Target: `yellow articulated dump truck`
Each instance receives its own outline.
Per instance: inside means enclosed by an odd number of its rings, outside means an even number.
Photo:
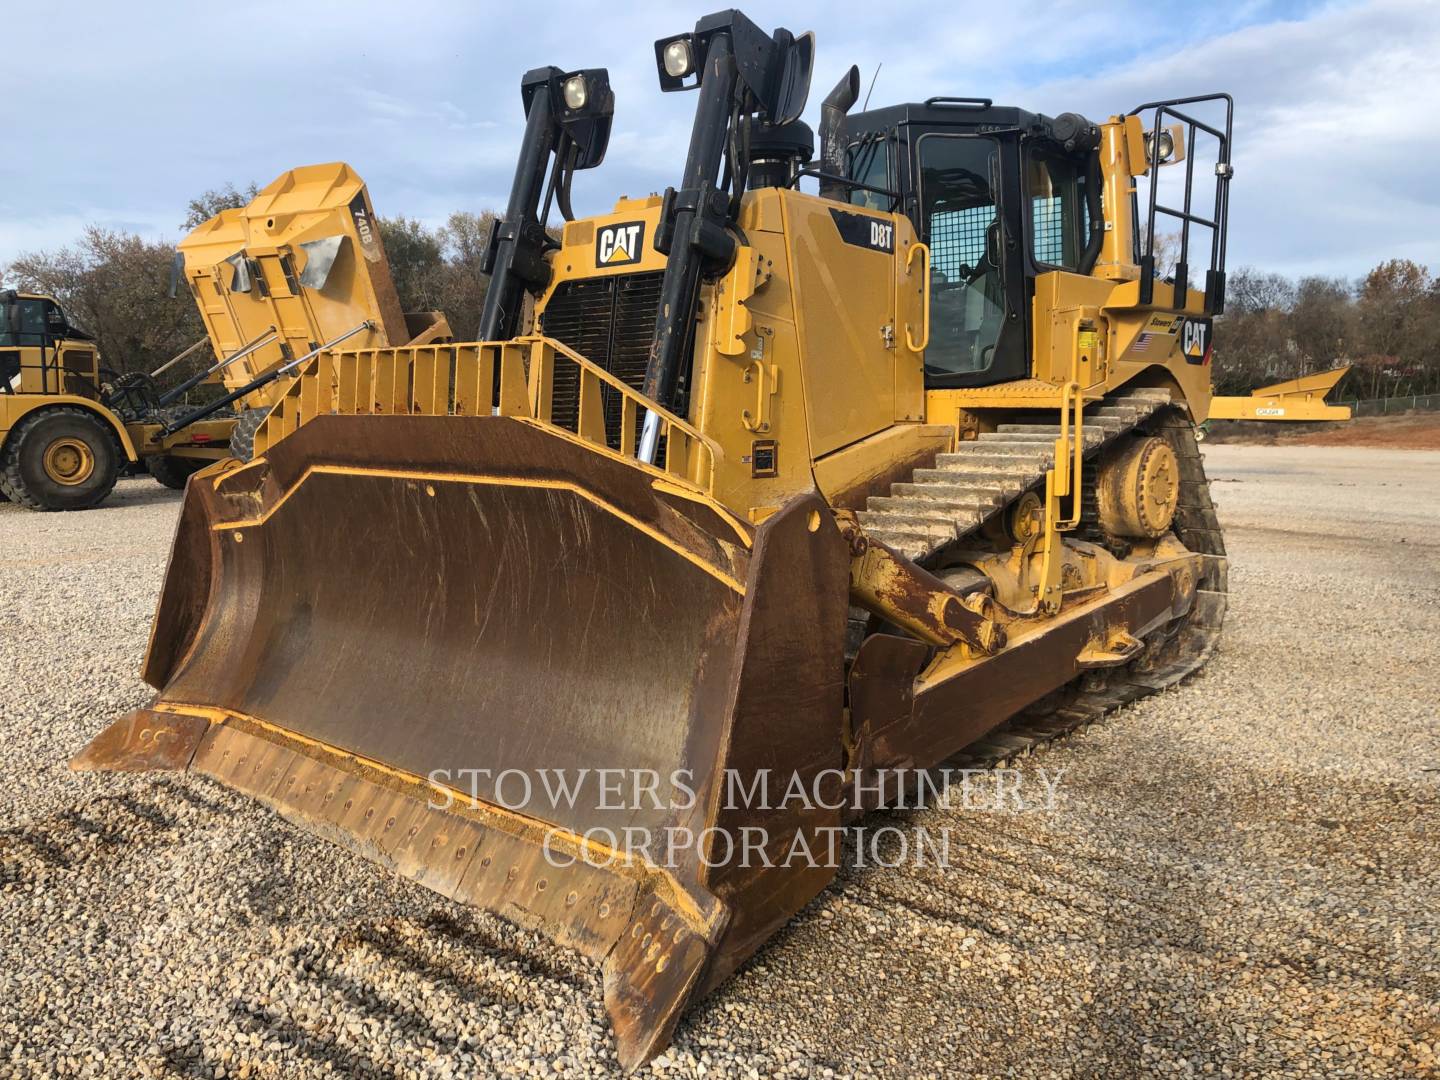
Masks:
[[[761,28],[730,10],[654,46],[661,90],[696,94],[695,120],[677,186],[587,218],[570,213],[571,178],[603,158],[614,102],[604,70],[534,69],[521,82],[527,122],[507,215],[492,237],[481,341],[321,351],[298,367],[255,435],[253,459],[210,467],[189,484],[143,671],[157,698],[102,731],[71,763],[81,770],[194,770],[254,796],[290,819],[449,896],[537,928],[600,962],[621,1064],[632,1069],[664,1049],[683,1010],[721,983],[836,875],[825,837],[887,799],[893,777],[967,752],[983,759],[1012,755],[1185,677],[1214,649],[1226,606],[1226,551],[1193,432],[1209,413],[1211,320],[1222,311],[1231,109],[1227,95],[1156,102],[1097,121],[945,96],[848,115],[859,86],[853,67],[824,101],[818,141],[804,122],[814,38]],[[1179,223],[1187,265],[1164,281],[1146,244],[1159,216]],[[552,205],[565,217],[556,241],[545,227]]]
[[[376,218],[364,181],[346,164],[332,163],[291,169],[266,186],[246,207],[226,210],[194,229],[177,247],[177,266],[197,305],[219,362],[212,371],[225,382],[226,392],[220,399],[180,420],[190,424],[236,402],[244,406],[230,442],[231,456],[243,461],[252,455],[254,434],[293,374],[321,351],[338,347],[369,348],[450,340],[449,327],[440,313],[403,314],[389,268]]]
[[[136,401],[127,379],[105,369],[94,339],[74,325],[54,297],[15,291],[0,292],[0,499],[36,510],[88,509],[100,504],[111,491],[124,464],[142,462],[166,486],[183,486],[189,473],[225,456],[233,420],[227,417],[167,430],[155,401]]]
[[[244,208],[227,210],[198,227],[178,246],[176,266],[199,308],[208,335],[153,372],[118,373],[106,370],[92,339],[72,324],[54,298],[26,293],[0,293],[0,496],[35,510],[85,509],[98,505],[110,492],[124,462],[141,462],[164,485],[182,489],[193,472],[226,457],[249,459],[254,433],[293,372],[320,351],[342,344],[370,347],[449,340],[449,327],[440,313],[402,314],[365,184],[348,166],[331,163],[291,170],[270,184]],[[163,390],[158,378],[208,343],[217,361],[177,385]],[[219,383],[223,393],[201,407],[181,404],[186,394],[205,383]]]

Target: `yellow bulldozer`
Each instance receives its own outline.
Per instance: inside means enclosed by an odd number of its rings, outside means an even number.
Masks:
[[[508,209],[486,256],[491,280],[478,341],[320,351],[297,370],[254,437],[254,458],[210,467],[189,484],[143,670],[157,698],[103,730],[71,763],[79,770],[192,770],[253,795],[292,820],[451,897],[540,929],[601,963],[621,1064],[632,1069],[665,1048],[682,1010],[722,982],[836,875],[835,832],[961,750],[985,760],[1013,755],[1186,676],[1212,652],[1226,607],[1226,555],[1193,431],[1209,414],[1211,320],[1223,310],[1231,100],[1224,95],[1154,102],[1098,122],[947,96],[848,115],[859,87],[853,67],[822,103],[819,143],[801,119],[813,66],[813,37],[762,29],[731,10],[654,45],[660,89],[698,95],[679,186],[587,218],[570,212],[571,179],[602,161],[614,108],[605,70],[535,69],[521,80],[527,121]],[[1161,278],[1147,242],[1159,217],[1181,228],[1181,266]],[[552,206],[565,218],[557,240],[545,229]]]
[[[337,163],[292,169],[264,188],[246,207],[226,210],[193,230],[177,247],[176,282],[183,280],[200,312],[207,335],[153,372],[118,373],[105,369],[94,341],[70,321],[53,297],[17,292],[0,293],[0,496],[35,510],[86,509],[99,504],[109,493],[124,463],[141,464],[163,485],[182,489],[193,472],[226,457],[248,460],[255,432],[292,374],[320,351],[343,344],[366,348],[449,340],[449,327],[441,313],[403,314],[365,185],[350,167]],[[168,390],[161,387],[159,378],[208,344],[216,361]],[[185,406],[181,401],[203,383],[220,383],[223,394],[201,406]]]

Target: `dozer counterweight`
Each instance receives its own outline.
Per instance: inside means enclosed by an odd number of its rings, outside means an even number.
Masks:
[[[684,1007],[716,986],[835,876],[837,830],[886,798],[887,779],[966,754],[1010,754],[1185,676],[1213,649],[1225,608],[1226,556],[1193,433],[1209,407],[1209,326],[1224,304],[1224,191],[1229,178],[1229,124],[1207,125],[1174,101],[1098,124],[951,98],[845,116],[856,95],[853,69],[825,102],[819,169],[803,122],[814,42],[724,11],[655,46],[662,89],[699,89],[682,188],[578,220],[569,212],[570,177],[602,160],[613,102],[603,70],[535,69],[521,83],[528,120],[506,222],[495,234],[483,342],[320,350],[279,393],[248,461],[205,472],[188,490],[143,672],[158,697],[101,733],[73,762],[78,769],[192,769],[254,795],[292,819],[453,897],[542,929],[602,963],[621,1064],[634,1068],[665,1046]],[[1155,279],[1130,187],[1197,149],[1197,132],[1214,136],[1213,244],[1202,287]],[[558,243],[544,229],[552,195],[566,218]],[[820,196],[796,190],[801,175],[820,176]]]

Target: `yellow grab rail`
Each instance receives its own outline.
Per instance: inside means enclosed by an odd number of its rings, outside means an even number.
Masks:
[[[917,252],[924,252],[924,264],[921,282],[922,300],[922,332],[920,341],[916,343],[912,337],[910,323],[906,321],[905,336],[907,348],[912,352],[923,352],[928,346],[930,337],[931,265],[931,256],[929,246],[916,241],[908,250],[905,263],[907,276],[911,273],[912,263]]]

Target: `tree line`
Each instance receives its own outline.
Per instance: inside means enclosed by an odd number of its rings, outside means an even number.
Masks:
[[[1225,316],[1216,322],[1214,380],[1217,393],[1244,394],[1257,387],[1346,364],[1355,366],[1340,388],[1341,397],[1370,398],[1440,392],[1440,283],[1427,268],[1404,258],[1381,263],[1357,281],[1319,275],[1296,279],[1245,267],[1228,276]]]
[[[1215,325],[1214,378],[1217,393],[1242,394],[1264,385],[1349,363],[1356,367],[1340,390],[1344,396],[1363,398],[1440,392],[1440,283],[1425,266],[1399,259],[1381,263],[1359,280],[1317,276],[1294,279],[1247,266],[1229,274],[1226,313]],[[205,334],[195,304],[183,287],[169,298],[173,246],[129,233],[90,225],[74,245],[21,255],[0,270],[0,285],[54,295],[75,323],[95,337],[107,366],[117,371],[152,370]],[[479,268],[493,213],[459,211],[436,229],[404,216],[378,219],[400,303],[408,311],[443,310],[458,338],[471,338],[478,327],[487,281]],[[207,191],[189,203],[181,228],[187,231],[226,208],[244,206],[258,192],[254,184]],[[208,349],[191,361],[197,368],[207,362]]]

